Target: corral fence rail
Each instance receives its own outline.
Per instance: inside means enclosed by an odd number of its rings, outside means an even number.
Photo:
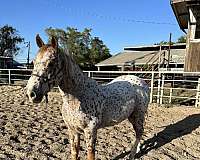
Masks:
[[[167,104],[172,104],[195,105],[197,108],[200,104],[200,72],[195,72],[173,71],[84,71],[84,75],[85,74],[93,79],[94,79],[100,83],[105,83],[109,82],[115,78],[122,75],[135,75],[139,77],[144,79],[148,84],[150,88],[150,103]],[[0,69],[0,84],[17,85],[26,85],[27,81],[32,73],[32,69]]]

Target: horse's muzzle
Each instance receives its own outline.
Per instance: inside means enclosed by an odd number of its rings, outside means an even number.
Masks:
[[[35,99],[36,98],[36,94],[33,90],[30,94],[31,99]]]
[[[29,101],[30,101],[34,103],[40,103],[42,100],[43,96],[42,95],[38,93],[33,90],[29,91],[28,89],[27,93],[27,97],[28,95]]]

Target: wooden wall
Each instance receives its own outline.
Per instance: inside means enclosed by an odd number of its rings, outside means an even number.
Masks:
[[[190,42],[187,51],[188,49],[185,59],[185,66],[184,68],[186,72],[200,72],[200,42]]]

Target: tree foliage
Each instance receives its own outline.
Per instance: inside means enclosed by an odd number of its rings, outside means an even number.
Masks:
[[[158,43],[155,43],[155,45],[169,45],[169,42],[165,41],[162,41]],[[175,42],[171,42],[171,45],[175,44]]]
[[[57,38],[61,50],[69,50],[69,53],[72,54],[77,63],[83,68],[85,69],[90,68],[90,69],[94,68],[94,65],[99,62],[110,57],[111,57],[109,50],[102,40],[101,40],[97,37],[92,37],[91,34],[91,29],[86,28],[81,32],[74,28],[68,27],[66,30],[54,28],[47,28],[45,31],[49,37],[53,36]]]
[[[173,42],[172,40],[171,45],[179,43],[186,43],[186,36],[182,35],[184,36],[179,37],[176,42]],[[155,43],[155,45],[169,45],[169,41],[162,41],[158,43]]]
[[[24,37],[23,39],[19,34],[18,36],[18,31],[14,28],[12,26],[6,25],[2,27],[0,27],[0,56],[7,56],[11,57],[15,56],[19,53],[20,47],[18,45],[24,41]]]
[[[178,38],[177,43],[186,43],[186,36],[182,36]]]

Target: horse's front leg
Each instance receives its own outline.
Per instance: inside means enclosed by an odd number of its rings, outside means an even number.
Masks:
[[[87,160],[95,160],[95,146],[97,134],[97,129],[91,128],[86,128],[84,131],[86,143],[87,149]]]
[[[73,160],[77,160],[80,158],[78,157],[80,146],[80,134],[71,130],[69,130],[69,135],[71,147],[71,159]]]

